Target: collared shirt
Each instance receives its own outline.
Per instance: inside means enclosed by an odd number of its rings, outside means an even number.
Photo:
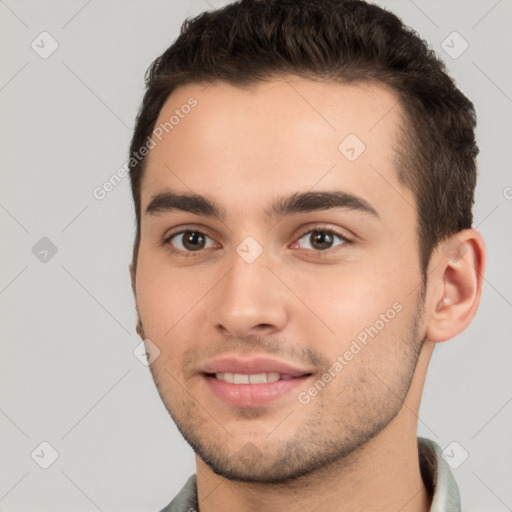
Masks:
[[[434,441],[418,436],[418,444],[420,471],[426,488],[432,498],[431,512],[460,512],[460,497],[458,487],[449,467],[442,457],[440,448]],[[196,475],[194,474],[188,480],[181,490],[168,506],[161,510],[161,512],[199,512],[198,504]]]

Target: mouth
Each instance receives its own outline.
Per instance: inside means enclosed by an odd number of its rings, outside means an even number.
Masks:
[[[224,373],[208,374],[210,376],[225,382],[244,385],[249,384],[264,384],[276,382],[280,380],[289,380],[295,378],[288,374],[281,374],[274,372],[249,374],[235,373]]]
[[[233,407],[260,407],[281,399],[294,397],[291,392],[300,385],[304,385],[307,379],[311,377],[313,373],[305,369],[301,369],[279,361],[266,358],[243,359],[230,357],[216,360],[206,365],[201,373],[209,391],[223,402]]]

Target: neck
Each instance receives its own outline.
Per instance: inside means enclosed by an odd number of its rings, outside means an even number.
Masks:
[[[432,348],[424,346],[418,362],[417,371],[400,412],[386,428],[357,451],[342,459],[299,478],[282,483],[252,483],[231,481],[215,473],[196,455],[199,509],[203,512],[254,512],[264,510],[271,512],[303,512],[307,510],[321,512],[358,512],[362,510],[378,510],[382,512],[428,512],[432,503],[422,479],[419,465],[417,441],[417,415],[424,377],[423,371],[428,363]]]

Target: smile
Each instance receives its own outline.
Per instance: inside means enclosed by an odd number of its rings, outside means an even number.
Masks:
[[[293,378],[290,374],[280,374],[275,372],[261,373],[250,374],[232,373],[225,372],[227,373],[216,373],[214,378],[233,384],[263,384],[276,382],[280,380],[289,380]]]
[[[312,376],[312,369],[263,355],[241,356],[237,354],[228,354],[209,361],[200,367],[199,371],[206,386],[207,401],[217,398],[224,404],[234,407],[259,407],[279,401],[281,405],[283,400],[293,400],[296,395],[291,392],[303,384]]]

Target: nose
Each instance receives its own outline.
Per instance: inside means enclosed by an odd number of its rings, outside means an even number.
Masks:
[[[221,334],[241,338],[276,334],[284,328],[288,319],[289,311],[287,301],[289,297],[283,287],[268,266],[268,261],[264,253],[254,262],[248,263],[235,253],[231,259],[231,269],[212,291],[208,311],[208,322]]]

